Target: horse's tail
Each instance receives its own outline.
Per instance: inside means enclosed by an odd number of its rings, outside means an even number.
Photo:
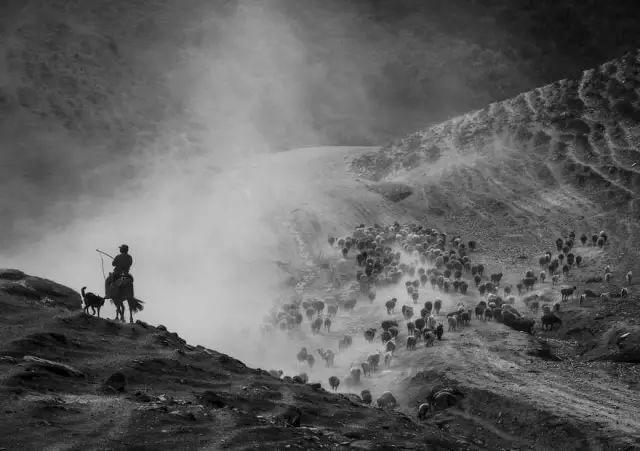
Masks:
[[[144,308],[144,301],[142,301],[134,297],[132,301],[129,304],[130,309],[135,313],[142,311]]]

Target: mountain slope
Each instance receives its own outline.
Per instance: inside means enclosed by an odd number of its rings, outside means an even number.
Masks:
[[[0,414],[0,446],[9,449],[159,449],[217,449],[222,448],[245,449],[316,449],[349,445],[362,449],[377,449],[390,446],[407,448],[418,445],[438,449],[459,449],[469,446],[430,426],[419,425],[404,415],[365,406],[358,397],[332,394],[307,384],[287,383],[260,369],[255,370],[228,356],[201,346],[190,346],[175,333],[140,322],[134,325],[125,325],[89,316],[60,305],[42,302],[36,297],[10,292],[3,285],[0,289],[0,308],[3,314],[0,320],[0,396],[3,408]],[[48,288],[36,293],[43,299],[52,289],[72,291],[50,282]]]
[[[597,68],[585,71],[580,79],[560,81],[415,133],[379,151],[355,159],[352,166],[356,174],[378,181],[402,183],[412,187],[416,193],[401,202],[404,206],[437,221],[450,221],[457,217],[466,219],[457,222],[462,230],[467,223],[482,233],[500,227],[521,238],[538,240],[548,233],[562,233],[573,228],[608,229],[622,240],[620,247],[632,251],[623,258],[638,256],[638,219],[640,215],[640,126],[640,52],[636,51]]]

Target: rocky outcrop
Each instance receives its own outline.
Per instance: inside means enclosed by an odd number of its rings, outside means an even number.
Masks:
[[[47,279],[28,275],[21,271],[16,269],[0,269],[0,292],[23,298],[40,301],[50,306],[59,306],[74,310],[81,308],[82,301],[79,293],[70,288]]]

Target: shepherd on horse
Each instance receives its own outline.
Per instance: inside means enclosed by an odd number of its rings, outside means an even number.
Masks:
[[[120,319],[124,323],[124,302],[126,301],[129,307],[130,318],[130,322],[133,323],[133,313],[143,310],[143,302],[134,297],[133,281],[133,277],[129,272],[133,262],[132,256],[128,253],[129,249],[127,245],[124,244],[119,247],[120,252],[112,261],[113,270],[105,280],[105,299],[110,299],[116,307],[116,320]]]

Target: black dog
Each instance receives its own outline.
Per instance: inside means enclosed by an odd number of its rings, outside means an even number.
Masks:
[[[104,305],[105,299],[95,294],[90,292],[86,292],[86,287],[82,287],[81,292],[84,304],[84,311],[88,314],[88,310],[90,307],[92,311],[92,315],[95,315],[97,309],[97,316],[100,317],[100,308]]]

